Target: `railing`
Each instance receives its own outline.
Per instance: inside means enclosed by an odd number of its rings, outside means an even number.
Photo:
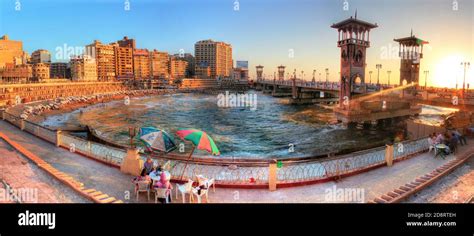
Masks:
[[[173,179],[193,179],[199,174],[216,179],[218,184],[241,185],[266,185],[269,181],[269,168],[270,160],[258,160],[254,161],[246,160],[222,160],[204,159],[199,157],[188,160],[184,158],[178,158],[173,154],[158,157],[154,157],[155,164],[164,166],[168,164]],[[326,179],[343,176],[386,164],[385,156],[386,148],[379,147],[345,155],[318,159],[309,158],[299,159],[289,159],[279,160],[276,179],[278,184],[295,184]],[[127,154],[125,149],[116,148],[82,139],[66,133],[57,132],[23,120],[11,114],[4,112],[3,117],[9,122],[36,136],[40,137],[50,142],[66,148],[70,150],[111,165],[120,166]],[[427,150],[429,146],[427,138],[423,138],[416,140],[397,143],[393,147],[393,154],[394,160],[402,159],[411,155]],[[148,155],[141,155],[142,160]]]
[[[90,157],[101,161],[106,163],[119,166],[122,162],[127,154],[125,150],[89,141],[84,140],[65,133],[61,133],[59,139],[59,146],[67,148],[72,152],[76,152]]]
[[[400,159],[417,153],[421,150],[425,150],[429,149],[430,143],[429,145],[428,138],[424,137],[417,140],[411,141],[407,141],[394,144],[394,160]]]
[[[18,117],[5,111],[3,113],[4,120],[5,120],[23,130],[34,135],[52,143],[56,143],[56,131],[36,124],[25,120]]]

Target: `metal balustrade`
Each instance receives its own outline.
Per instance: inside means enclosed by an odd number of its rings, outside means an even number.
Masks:
[[[333,177],[349,174],[375,166],[385,164],[385,147],[379,147],[345,155],[320,159],[289,159],[280,160],[281,164],[277,170],[277,183],[296,183],[321,180]],[[254,184],[267,184],[269,176],[269,166],[270,160],[261,161],[256,164],[244,161],[221,160],[213,162],[212,159],[205,162],[198,157],[191,160],[173,158],[164,156],[154,158],[155,163],[163,166],[169,162],[171,175],[176,179],[180,179],[184,168],[186,168],[182,179],[194,179],[196,175],[200,174],[210,178],[215,178],[218,183],[243,185]],[[59,133],[55,131],[27,121],[23,121],[18,117],[5,112],[4,117],[7,121],[21,128],[23,122],[24,130],[34,135],[42,138],[54,144],[58,141],[60,146],[70,149],[70,150],[113,165],[119,166],[127,155],[126,150],[105,145],[85,140],[66,133]],[[421,139],[394,144],[394,160],[400,159],[426,150],[430,147],[426,137]],[[142,160],[148,155],[141,155]]]

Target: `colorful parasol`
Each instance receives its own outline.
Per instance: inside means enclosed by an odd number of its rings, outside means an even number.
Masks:
[[[213,155],[220,155],[220,152],[217,147],[212,138],[204,132],[196,129],[179,129],[176,134],[177,134],[181,139],[191,141],[193,144],[193,149],[192,149],[187,162],[186,163],[183,169],[180,179],[183,179],[184,174],[189,160],[190,159],[192,158],[192,155],[196,147],[197,148],[203,150],[205,150]]]
[[[154,127],[142,127],[139,131],[139,138],[150,151],[156,150],[165,152],[169,152],[176,148],[176,146],[169,134],[162,130],[158,129]]]
[[[191,141],[197,149],[205,150],[213,155],[220,155],[220,152],[217,147],[212,138],[206,133],[202,131],[195,129],[179,129],[176,134],[182,139],[185,140]]]

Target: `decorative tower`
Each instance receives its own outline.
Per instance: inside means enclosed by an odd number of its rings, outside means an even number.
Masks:
[[[428,43],[428,42],[414,36],[411,30],[411,35],[408,37],[396,39],[393,40],[399,43],[399,57],[401,58],[400,73],[400,80],[399,84],[403,85],[405,80],[407,85],[413,83],[418,84],[419,82],[419,78],[420,62],[423,57],[423,45]]]
[[[257,65],[259,66],[256,66],[257,80],[258,81],[262,80],[263,78],[263,68],[265,68],[261,65]]]
[[[279,81],[283,81],[284,80],[285,70],[285,66],[281,65],[277,67],[278,69],[278,79]]]
[[[351,16],[350,18],[334,24],[331,27],[338,30],[338,45],[341,49],[341,60],[340,77],[341,87],[339,93],[339,102],[340,106],[343,106],[343,100],[350,99],[355,88],[355,83],[357,79],[360,79],[361,86],[365,88],[365,78],[366,56],[366,50],[370,45],[369,33],[371,29],[378,27],[377,24],[370,23],[357,19],[357,11],[354,18]]]

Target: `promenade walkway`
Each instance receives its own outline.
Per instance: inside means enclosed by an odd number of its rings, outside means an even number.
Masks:
[[[15,196],[19,197],[21,202],[28,203],[75,203],[90,202],[67,186],[63,185],[54,178],[53,178],[18,152],[7,143],[0,139],[0,179],[9,185],[14,190]],[[0,196],[0,203],[14,203],[15,201],[10,197],[5,194],[5,195]],[[0,183],[1,193],[4,194],[6,189],[3,183]]]
[[[210,202],[215,203],[304,203],[331,202],[340,202],[336,199],[327,198],[327,193],[339,189],[346,188],[350,190],[357,188],[363,192],[364,201],[368,201],[416,178],[431,171],[453,159],[452,155],[445,159],[433,158],[433,153],[424,153],[415,157],[396,163],[391,167],[383,167],[339,180],[313,185],[279,189],[273,192],[263,189],[230,189],[218,188],[215,193],[209,193]],[[131,181],[132,176],[121,173],[117,168],[111,167],[55,146],[49,143],[24,132],[4,121],[0,121],[0,130],[11,139],[37,155],[57,169],[68,174],[84,184],[117,198],[125,202],[136,202]],[[459,152],[464,152],[468,149],[474,149],[474,145],[462,146]],[[140,202],[146,202],[145,194],[141,194]]]

